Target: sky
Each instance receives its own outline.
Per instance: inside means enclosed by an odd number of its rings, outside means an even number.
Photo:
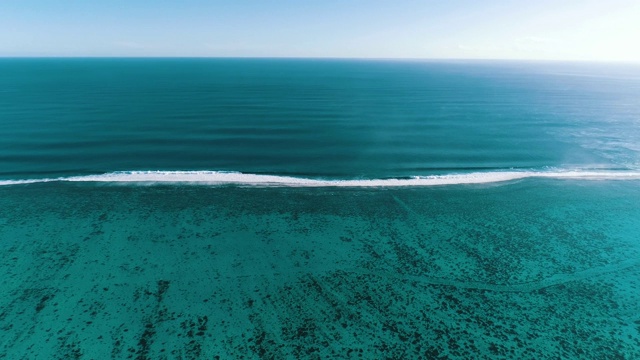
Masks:
[[[257,57],[495,59],[561,60],[640,62],[640,0],[488,0],[480,1],[458,0],[327,0],[321,1],[301,0],[40,0],[0,0],[0,56],[159,57]]]

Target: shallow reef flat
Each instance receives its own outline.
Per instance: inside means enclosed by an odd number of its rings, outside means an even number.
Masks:
[[[640,358],[640,181],[584,181],[531,179],[506,184],[397,189],[255,188],[175,185],[131,186],[50,183],[0,187],[0,332],[0,359],[57,359],[366,358],[509,358],[532,359],[581,358]]]

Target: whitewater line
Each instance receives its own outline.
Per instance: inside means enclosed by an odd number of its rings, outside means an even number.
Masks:
[[[573,170],[557,171],[495,171],[423,176],[417,176],[409,178],[375,179],[350,179],[334,180],[302,178],[286,176],[214,171],[137,171],[119,172],[91,175],[38,179],[0,180],[0,186],[52,182],[91,182],[114,183],[180,183],[202,185],[234,185],[280,187],[397,187],[430,186],[465,184],[480,184],[511,181],[529,178],[542,178],[588,180],[640,180],[640,171],[624,170],[615,171]]]

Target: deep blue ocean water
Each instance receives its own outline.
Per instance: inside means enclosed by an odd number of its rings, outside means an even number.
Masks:
[[[640,358],[640,66],[628,64],[472,61],[419,61],[263,59],[0,59],[0,252],[4,260],[0,268],[0,358],[134,358],[139,359],[264,358]]]
[[[639,168],[640,162],[637,140],[640,136],[640,67],[628,65],[500,62],[419,62],[311,60],[169,59],[1,59],[0,64],[0,176],[4,179],[86,174],[136,170],[219,170],[329,178],[376,178],[401,177],[472,170],[539,169],[546,167],[574,167]]]

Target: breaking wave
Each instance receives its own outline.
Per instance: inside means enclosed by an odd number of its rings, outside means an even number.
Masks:
[[[583,180],[633,180],[640,179],[640,171],[624,170],[594,171],[588,170],[557,170],[553,171],[494,171],[439,175],[419,176],[408,178],[374,179],[319,179],[272,175],[214,171],[130,171],[78,176],[38,179],[0,180],[0,186],[50,182],[90,182],[113,183],[179,183],[201,185],[229,185],[283,187],[417,187],[462,184],[481,184],[511,181],[530,178],[574,179]]]

